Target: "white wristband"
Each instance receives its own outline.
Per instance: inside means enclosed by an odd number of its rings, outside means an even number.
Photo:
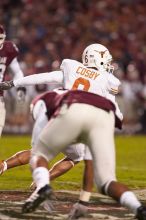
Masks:
[[[88,202],[90,200],[91,192],[86,192],[88,191],[81,190],[79,200],[86,202]]]

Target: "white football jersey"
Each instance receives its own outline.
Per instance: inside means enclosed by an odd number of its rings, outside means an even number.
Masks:
[[[88,68],[86,67],[81,63],[77,61],[69,59],[64,59],[60,67],[63,72],[64,76],[64,80],[63,84],[65,89],[76,89],[83,90],[97,94],[105,97],[109,99],[109,93],[116,94],[118,93],[118,88],[120,84],[120,81],[113,75],[105,71],[103,72],[99,72],[99,71],[92,68]]]
[[[110,100],[115,104],[117,116],[121,119],[123,118],[123,117],[115,100],[115,96],[118,92],[118,88],[121,83],[120,82],[114,75],[109,73],[106,71],[99,72],[99,71],[92,68],[85,67],[83,64],[77,61],[69,59],[64,59],[60,67],[61,71],[55,71],[48,73],[49,72],[32,75],[27,76],[21,79],[14,80],[13,82],[15,87],[22,86],[30,85],[56,82],[60,84],[62,82],[64,89],[70,90],[71,89],[75,89],[82,90],[94,93],[102,96]]]

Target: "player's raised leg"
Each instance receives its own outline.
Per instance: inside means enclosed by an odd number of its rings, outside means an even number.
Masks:
[[[1,161],[0,162],[0,175],[7,170],[18,166],[24,165],[29,163],[30,157],[30,151],[32,150],[23,150],[25,151],[20,151],[15,154],[9,158],[5,160]]]
[[[74,165],[78,163],[78,161],[74,161],[67,157],[64,158],[53,165],[49,171],[50,173],[50,180],[53,180],[58,177],[64,174],[70,170],[70,169],[74,167]]]

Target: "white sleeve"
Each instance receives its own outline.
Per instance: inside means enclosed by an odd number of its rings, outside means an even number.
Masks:
[[[115,102],[116,111],[115,112],[116,115],[122,122],[123,118],[123,113],[121,112],[117,102]]]
[[[116,101],[115,95],[111,94],[107,94],[109,95],[105,98],[107,98],[114,103],[116,109],[115,113],[118,118],[122,121],[123,120],[123,116],[122,112],[121,112],[117,102]]]
[[[41,73],[28,76],[13,81],[15,87],[22,86],[32,85],[39,84],[46,84],[54,82],[57,83],[62,83],[63,81],[63,75],[62,71],[53,71],[51,72]]]
[[[17,58],[14,58],[10,64],[9,63],[9,67],[13,75],[15,81],[16,78],[17,79],[22,78],[24,75],[17,60]]]
[[[121,83],[120,80],[113,75],[111,74],[108,75],[108,80],[109,88],[108,88],[110,93],[114,94],[114,95],[118,94],[119,90],[118,90]]]

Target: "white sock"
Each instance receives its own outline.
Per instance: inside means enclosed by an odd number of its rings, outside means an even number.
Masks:
[[[4,169],[3,167],[3,172],[7,170],[7,162],[5,161],[3,161]]]
[[[134,193],[130,191],[127,191],[123,193],[120,199],[120,203],[124,206],[128,208],[135,214],[137,214],[137,208],[141,206],[141,204],[136,197]]]
[[[47,168],[43,167],[38,167],[34,169],[33,174],[33,179],[36,184],[37,188],[41,188],[41,187],[45,186],[45,185],[50,183],[49,178],[50,180],[49,176],[49,172]]]
[[[88,191],[81,190],[79,200],[86,202],[89,202],[91,196],[91,192],[86,192]]]

